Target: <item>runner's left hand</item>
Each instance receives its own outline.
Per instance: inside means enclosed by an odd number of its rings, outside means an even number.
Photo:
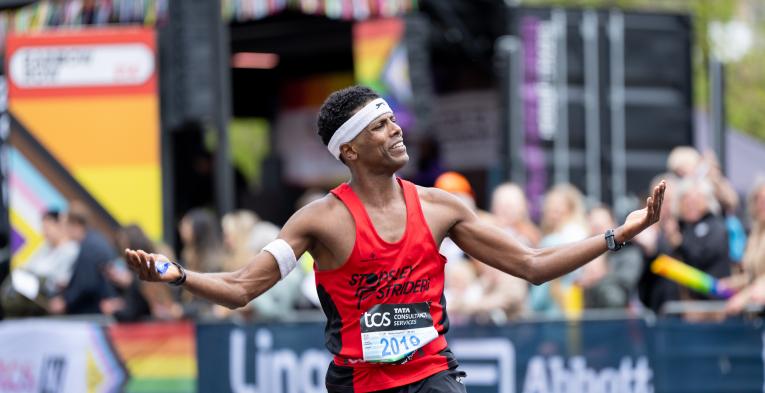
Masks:
[[[650,226],[659,221],[660,218],[662,205],[666,188],[666,183],[663,179],[653,190],[652,195],[647,198],[646,203],[646,207],[640,210],[634,211],[628,215],[623,225],[616,231],[616,241],[621,243],[629,241],[639,233]]]

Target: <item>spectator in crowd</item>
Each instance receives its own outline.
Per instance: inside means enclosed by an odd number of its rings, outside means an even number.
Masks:
[[[261,251],[263,247],[278,236],[279,228],[270,222],[261,220],[253,211],[240,210],[224,215],[221,222],[226,253],[224,267],[225,271],[236,270],[244,266]],[[300,276],[296,274],[276,284],[273,290],[254,300],[246,307],[234,311],[221,306],[215,306],[215,315],[219,318],[232,318],[240,320],[267,320],[283,318],[293,311],[295,302],[300,294],[298,287],[300,283]]]
[[[216,272],[221,270],[223,262],[223,256],[224,252],[221,236],[221,228],[214,214],[208,210],[201,208],[195,208],[186,213],[179,223],[179,232],[182,244],[181,257],[181,261],[191,269],[195,269],[205,272]]]
[[[489,212],[477,208],[477,204],[475,198],[475,194],[471,185],[467,178],[458,172],[450,171],[442,174],[436,179],[434,187],[448,192],[455,196],[472,210],[475,212],[478,217],[489,222],[494,222],[494,220]],[[466,261],[464,252],[447,236],[442,243],[440,249],[440,253],[446,257],[449,262],[460,263]],[[447,264],[447,270],[451,267]]]
[[[179,223],[178,229],[182,245],[180,263],[190,269],[205,272],[220,272],[223,266],[224,250],[221,234],[221,226],[213,213],[203,208],[194,208],[185,214]],[[185,316],[193,318],[213,318],[213,306],[211,302],[194,296],[188,292],[183,292],[181,300],[183,305]]]
[[[694,148],[689,146],[680,146],[673,149],[668,157],[667,164],[667,169],[679,178],[694,177],[703,178],[710,182],[713,189],[714,196],[721,205],[722,211],[727,212],[734,212],[738,206],[739,202],[738,195],[731,184],[722,173],[719,162],[713,152],[710,151],[702,155]]]
[[[116,254],[110,242],[99,232],[90,226],[90,211],[82,202],[72,201],[65,220],[68,237],[79,243],[79,253],[73,264],[73,272],[68,284],[59,296],[52,298],[48,304],[48,311],[53,314],[94,314],[101,313],[102,306],[119,300],[115,289],[111,283],[105,280],[102,273],[109,262],[115,258]]]
[[[751,222],[751,230],[749,239],[743,259],[744,271],[749,281],[760,276],[765,275],[765,178],[760,178],[756,183],[749,195],[748,202],[748,210]]]
[[[661,254],[671,255],[673,250],[666,236],[666,232],[663,228],[667,226],[674,226],[677,219],[673,210],[674,200],[679,179],[673,173],[665,173],[657,176],[652,180],[648,190],[664,179],[667,185],[664,196],[664,202],[659,223],[649,228],[632,240],[640,249],[643,256],[642,273],[638,285],[638,293],[642,304],[654,312],[659,313],[666,302],[680,299],[679,287],[676,283],[656,274],[651,271],[650,264]]]
[[[765,304],[765,178],[760,178],[750,192],[748,200],[748,210],[751,221],[751,230],[743,260],[743,273],[724,281],[727,286],[740,291],[727,303],[728,311],[736,313],[742,311],[748,303]]]
[[[452,304],[447,296],[447,306],[449,311],[454,310],[458,319],[464,322],[468,320],[483,324],[487,323],[502,324],[522,314],[525,310],[525,304],[528,291],[528,283],[514,276],[505,274],[466,255],[465,260],[458,263],[454,263],[452,267],[446,270],[446,286],[450,291]],[[488,223],[496,226],[496,220],[491,216],[486,215],[481,218]]]
[[[518,185],[511,183],[505,183],[498,186],[494,191],[492,195],[491,206],[491,212],[496,220],[498,225],[514,235],[518,240],[527,245],[534,247],[538,245],[541,238],[541,233],[534,223],[530,219],[527,200],[522,190]]]
[[[679,220],[667,220],[663,226],[663,230],[670,247],[672,256],[717,278],[729,277],[731,271],[730,261],[728,251],[728,239],[724,220],[719,216],[720,208],[714,195],[714,191],[710,183],[703,178],[693,177],[687,177],[678,184],[674,199],[674,211]],[[689,292],[683,288],[680,293],[692,299],[708,299],[703,295]]]
[[[448,306],[454,310],[457,320],[473,320],[481,322],[489,322],[500,323],[517,314],[524,307],[517,303],[526,301],[527,283],[514,277],[503,274],[497,270],[479,263],[466,254],[447,237],[442,243],[440,251],[447,259],[446,271],[446,289],[450,288],[450,282],[456,287],[451,291],[454,305]],[[485,221],[494,225],[498,223],[495,217],[488,212],[477,209],[472,186],[464,176],[456,172],[450,171],[442,174],[435,180],[435,187],[446,191],[456,196],[468,206],[477,213],[478,217]]]
[[[11,275],[2,286],[2,301],[8,315],[16,316],[40,315],[45,313],[45,309],[40,305],[66,287],[72,274],[73,265],[79,251],[79,245],[75,242],[68,238],[61,215],[58,210],[48,210],[41,216],[41,227],[44,243],[30,261],[13,274],[20,274],[29,273],[38,281],[39,295],[34,299],[28,299],[23,295],[14,290]]]
[[[745,287],[726,302],[726,312],[729,314],[739,314],[746,310],[746,306],[760,306],[759,313],[762,314],[762,307],[765,306],[765,276],[759,276],[753,283]]]
[[[474,313],[473,306],[482,301],[482,291],[478,282],[475,266],[466,260],[456,263],[452,262],[450,268],[445,271],[445,286],[444,295],[446,300],[447,312],[449,316],[450,324],[459,325],[465,325],[471,321]]]
[[[540,242],[541,247],[570,243],[586,237],[588,233],[585,219],[584,198],[580,191],[571,184],[558,184],[548,191],[544,199],[541,226],[543,237]]]
[[[583,196],[580,191],[570,184],[558,184],[547,193],[544,199],[541,224],[543,236],[540,242],[540,247],[550,247],[570,243],[584,239],[590,234],[585,223]],[[573,284],[578,276],[578,270],[539,286],[532,287],[529,298],[530,308],[534,312],[549,316],[576,315],[582,308],[581,290]]]
[[[584,289],[584,304],[586,308],[626,308],[632,294],[635,290],[642,271],[642,257],[638,247],[627,245],[617,252],[603,254],[582,268],[582,274],[576,281]],[[603,233],[608,229],[615,227],[616,223],[611,210],[603,205],[592,209],[588,216],[591,236]]]
[[[468,295],[460,300],[463,304],[461,312],[470,315],[474,321],[480,324],[492,324],[501,325],[526,313],[526,305],[529,286],[527,282],[514,276],[505,274],[494,268],[469,257],[470,263],[477,275],[473,284],[479,295],[478,300]],[[453,271],[448,275],[454,275]]]
[[[714,195],[720,207],[719,215],[724,218],[725,222],[729,246],[729,255],[732,262],[741,262],[746,242],[746,235],[743,225],[736,214],[739,203],[739,196],[732,185],[723,174],[718,160],[713,151],[708,151],[702,156],[694,147],[684,146],[678,146],[670,154],[667,161],[668,170],[682,179],[690,177],[705,179],[712,187]]]
[[[677,146],[668,154],[666,166],[668,171],[678,178],[682,178],[696,174],[702,159],[701,155],[694,147],[688,146]]]
[[[280,230],[278,226],[270,222],[263,220],[253,213],[254,222],[249,232],[249,237],[247,240],[247,246],[257,254],[269,243],[277,237]],[[225,234],[225,227],[224,232]]]
[[[526,313],[526,305],[529,285],[526,281],[511,275],[506,274],[488,265],[479,262],[470,258],[478,273],[478,284],[482,291],[481,299],[473,304],[473,310],[476,322],[483,323],[503,324]]]
[[[239,210],[224,215],[221,220],[221,224],[225,254],[223,260],[223,270],[228,271],[235,270],[245,265],[260,250],[255,250],[249,245],[251,235],[257,221],[257,217],[253,212],[245,210]],[[278,234],[278,227],[276,229]]]
[[[450,171],[442,174],[435,179],[434,187],[444,190],[456,196],[472,210],[476,210],[476,204],[472,187],[469,181],[461,173]],[[454,262],[447,265],[447,271],[452,265],[466,261],[464,252],[448,237],[443,240],[440,249],[440,253],[446,257],[447,261]]]
[[[180,318],[182,314],[182,308],[174,299],[169,287],[155,283],[144,282],[137,280],[127,267],[123,258],[118,256],[105,269],[106,278],[117,288],[120,295],[120,302],[107,302],[102,308],[105,314],[111,315],[119,321],[136,321],[150,317],[163,320],[171,320]],[[116,242],[118,250],[131,249],[140,249],[151,254],[157,252],[155,245],[146,235],[138,225],[129,225],[117,231]]]
[[[35,257],[23,269],[33,274],[45,282],[45,287],[47,294],[56,293],[66,286],[71,276],[74,262],[79,252],[79,245],[67,236],[63,220],[59,212],[55,210],[49,210],[42,215],[42,233],[45,243]]]
[[[435,182],[434,187],[444,190],[456,196],[469,207],[474,210],[476,209],[475,195],[471,185],[465,176],[457,172],[450,171],[444,173],[437,177]]]

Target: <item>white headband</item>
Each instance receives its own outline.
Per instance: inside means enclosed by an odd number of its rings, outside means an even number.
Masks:
[[[377,98],[366,105],[352,116],[336,130],[329,142],[327,147],[329,151],[336,159],[340,160],[340,146],[352,140],[369,124],[378,117],[386,113],[392,113],[392,109],[383,98]]]

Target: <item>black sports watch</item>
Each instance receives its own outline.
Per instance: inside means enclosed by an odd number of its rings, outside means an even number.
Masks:
[[[168,282],[168,284],[175,286],[180,286],[184,284],[186,280],[187,277],[185,269],[179,264],[177,262],[171,261],[176,267],[179,271],[181,275],[175,280]]]
[[[605,233],[605,237],[607,248],[612,251],[617,251],[621,249],[625,244],[626,243],[620,243],[616,242],[614,229],[608,229]]]

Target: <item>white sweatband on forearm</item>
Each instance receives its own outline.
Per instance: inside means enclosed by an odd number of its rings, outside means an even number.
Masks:
[[[277,239],[264,246],[263,251],[269,252],[275,259],[278,265],[282,279],[286,277],[297,265],[297,260],[293,250],[289,244],[283,239]]]
[[[340,160],[340,149],[341,145],[350,142],[374,120],[378,117],[386,113],[392,113],[392,110],[385,100],[381,98],[377,98],[366,105],[352,116],[337,129],[331,138],[327,147],[330,153],[338,160]]]

